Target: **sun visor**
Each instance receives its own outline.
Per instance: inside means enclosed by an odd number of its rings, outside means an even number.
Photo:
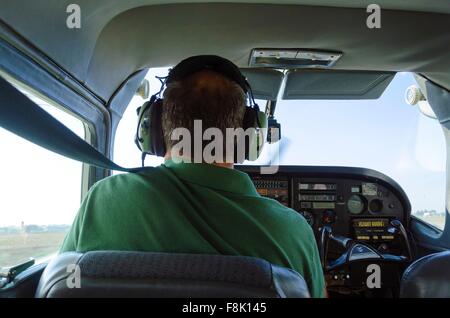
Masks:
[[[336,100],[363,99],[378,99],[395,76],[395,72],[361,71],[325,70],[295,70],[287,73],[283,99],[287,100],[308,99]]]
[[[252,88],[255,99],[272,100],[276,100],[284,77],[284,74],[280,71],[270,69],[266,69],[242,68],[241,72],[247,79]]]
[[[450,92],[447,90],[435,84],[428,80],[425,81],[428,102],[433,110],[440,123],[448,129],[450,129]]]

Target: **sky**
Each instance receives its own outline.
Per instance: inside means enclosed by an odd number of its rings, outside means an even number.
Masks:
[[[405,103],[404,94],[407,87],[416,82],[410,73],[399,73],[379,100],[325,101],[310,100],[278,101],[275,117],[282,126],[282,155],[279,163],[289,165],[325,165],[362,167],[374,169],[391,177],[401,185],[411,200],[413,211],[426,209],[444,211],[445,197],[445,142],[442,130],[438,122],[421,114],[417,108]],[[81,164],[38,147],[0,128],[0,143],[1,147],[0,164],[0,226],[20,225],[23,220],[26,224],[71,224],[79,207],[81,195]],[[133,142],[136,126],[136,108],[144,102],[140,97],[134,97],[118,127],[114,149],[114,161],[124,166],[131,167],[140,166],[140,154]],[[40,100],[40,105],[82,137],[84,133],[82,122]],[[153,75],[166,75],[168,69],[152,69],[148,75],[152,92],[159,90],[159,83]],[[159,165],[163,160],[159,158],[148,157],[146,165]],[[263,157],[256,164],[264,162]]]

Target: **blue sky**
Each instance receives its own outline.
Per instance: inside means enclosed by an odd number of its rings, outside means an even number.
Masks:
[[[409,196],[414,210],[433,209],[444,212],[445,192],[445,166],[446,158],[444,134],[438,122],[421,114],[418,108],[406,104],[404,97],[405,89],[415,83],[413,76],[407,73],[399,73],[379,100],[358,101],[284,101],[277,106],[277,118],[282,124],[282,134],[289,138],[288,148],[280,160],[284,164],[327,165],[354,166],[374,169],[386,174],[398,182]]]

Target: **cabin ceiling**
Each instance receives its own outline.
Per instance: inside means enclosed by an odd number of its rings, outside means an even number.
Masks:
[[[81,29],[70,29],[66,27],[66,7],[74,1],[58,0],[0,0],[0,20],[13,29],[65,70],[107,102],[129,75],[144,68],[170,66],[189,56],[197,54],[217,54],[230,59],[242,67],[247,67],[252,48],[300,48],[341,51],[344,55],[333,68],[351,70],[408,71],[420,73],[445,88],[450,89],[450,4],[448,0],[430,1],[413,0],[377,1],[382,8],[381,29],[369,29],[366,25],[367,15],[366,6],[373,1],[294,1],[220,1],[190,1],[186,4],[181,1],[121,0],[79,0],[75,2],[81,6]]]

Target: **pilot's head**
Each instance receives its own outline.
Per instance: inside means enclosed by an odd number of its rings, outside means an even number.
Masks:
[[[222,75],[213,71],[207,70],[201,70],[181,80],[169,83],[164,93],[164,100],[162,118],[162,124],[167,151],[166,158],[170,158],[172,148],[180,142],[172,137],[173,131],[178,128],[186,128],[194,138],[194,120],[201,120],[202,127],[201,132],[202,135],[209,128],[216,128],[220,130],[224,139],[223,147],[224,151],[223,162],[228,163],[233,163],[233,158],[226,158],[226,151],[227,147],[226,142],[233,142],[233,140],[226,141],[226,128],[241,128],[245,111],[246,101],[246,97],[243,90],[239,85]],[[193,162],[193,154],[184,149],[183,158],[190,158]],[[212,141],[203,142],[202,149],[210,142]],[[194,150],[193,142],[190,149]]]

